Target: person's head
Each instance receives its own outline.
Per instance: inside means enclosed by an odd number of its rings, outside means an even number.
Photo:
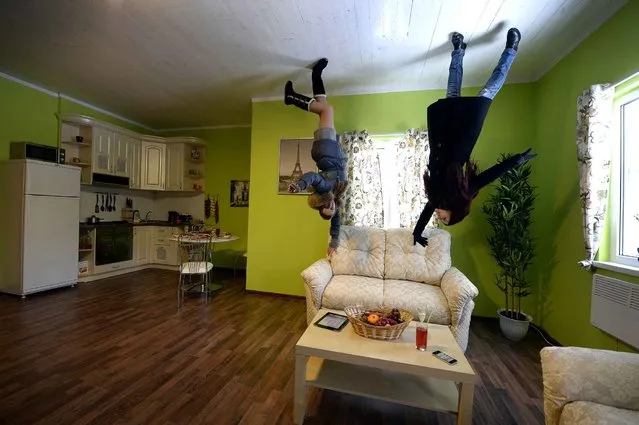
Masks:
[[[456,163],[449,165],[444,176],[443,187],[437,197],[439,199],[434,199],[429,196],[429,179],[428,170],[424,175],[424,179],[427,197],[435,202],[436,209],[435,211],[438,218],[445,225],[451,226],[460,222],[469,214],[473,200],[477,196],[477,192],[472,192],[472,183],[478,173],[477,165],[473,161],[468,161],[464,164]]]
[[[307,200],[310,207],[317,210],[322,218],[326,220],[330,220],[335,214],[336,210],[335,196],[334,196],[333,192],[329,192],[321,194],[315,192],[310,195]]]
[[[319,214],[323,219],[328,220],[332,219],[338,209],[343,207],[343,195],[347,186],[347,182],[338,181],[334,187],[333,191],[321,194],[315,192],[309,195],[307,202],[311,208],[318,210]]]

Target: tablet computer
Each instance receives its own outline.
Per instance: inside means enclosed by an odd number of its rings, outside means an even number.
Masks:
[[[315,322],[315,326],[335,331],[340,331],[348,322],[348,317],[343,315],[330,312],[328,312],[321,318]]]

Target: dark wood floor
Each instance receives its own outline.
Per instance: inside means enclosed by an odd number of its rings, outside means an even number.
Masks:
[[[0,424],[257,424],[292,424],[294,345],[305,328],[305,305],[304,300],[243,293],[243,279],[224,275],[224,288],[207,305],[200,299],[187,299],[184,309],[178,313],[176,307],[176,274],[166,271],[149,270],[33,296],[24,302],[15,297],[0,295]],[[473,319],[470,346],[467,353],[480,378],[475,393],[473,424],[543,424],[542,390],[539,352],[544,342],[533,330],[521,343],[511,343],[501,336],[497,322]],[[329,391],[312,390],[305,423],[310,425],[405,424],[455,424],[455,415],[418,410]]]

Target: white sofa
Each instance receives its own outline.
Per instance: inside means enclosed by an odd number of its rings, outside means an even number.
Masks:
[[[541,361],[543,378],[545,421],[546,425],[562,425],[639,424],[639,355],[614,351],[576,347],[546,347],[541,350]]]
[[[309,324],[320,308],[343,310],[347,306],[362,302],[366,308],[396,307],[412,312],[416,318],[419,310],[425,307],[429,313],[433,311],[431,323],[448,325],[462,349],[466,351],[471,316],[478,290],[460,271],[451,266],[450,250],[451,240],[449,232],[439,229],[429,229],[425,235],[430,240],[426,248],[413,244],[412,232],[407,229],[388,229],[342,226],[340,231],[339,246],[330,260],[324,259],[319,260],[302,272],[307,302],[307,320]]]

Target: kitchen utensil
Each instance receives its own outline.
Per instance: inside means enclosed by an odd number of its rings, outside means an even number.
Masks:
[[[105,210],[105,198],[103,193],[102,196],[102,204],[100,209],[103,213]]]
[[[113,211],[116,211],[116,207],[115,204],[116,200],[116,196],[114,193],[113,197],[113,201],[112,206]]]
[[[109,211],[113,211],[113,199],[112,194],[108,194],[109,202]]]
[[[97,215],[100,211],[99,204],[99,194],[96,194],[96,203],[94,211]]]
[[[106,211],[109,212],[111,211],[110,204],[110,194],[107,193],[106,196]]]

